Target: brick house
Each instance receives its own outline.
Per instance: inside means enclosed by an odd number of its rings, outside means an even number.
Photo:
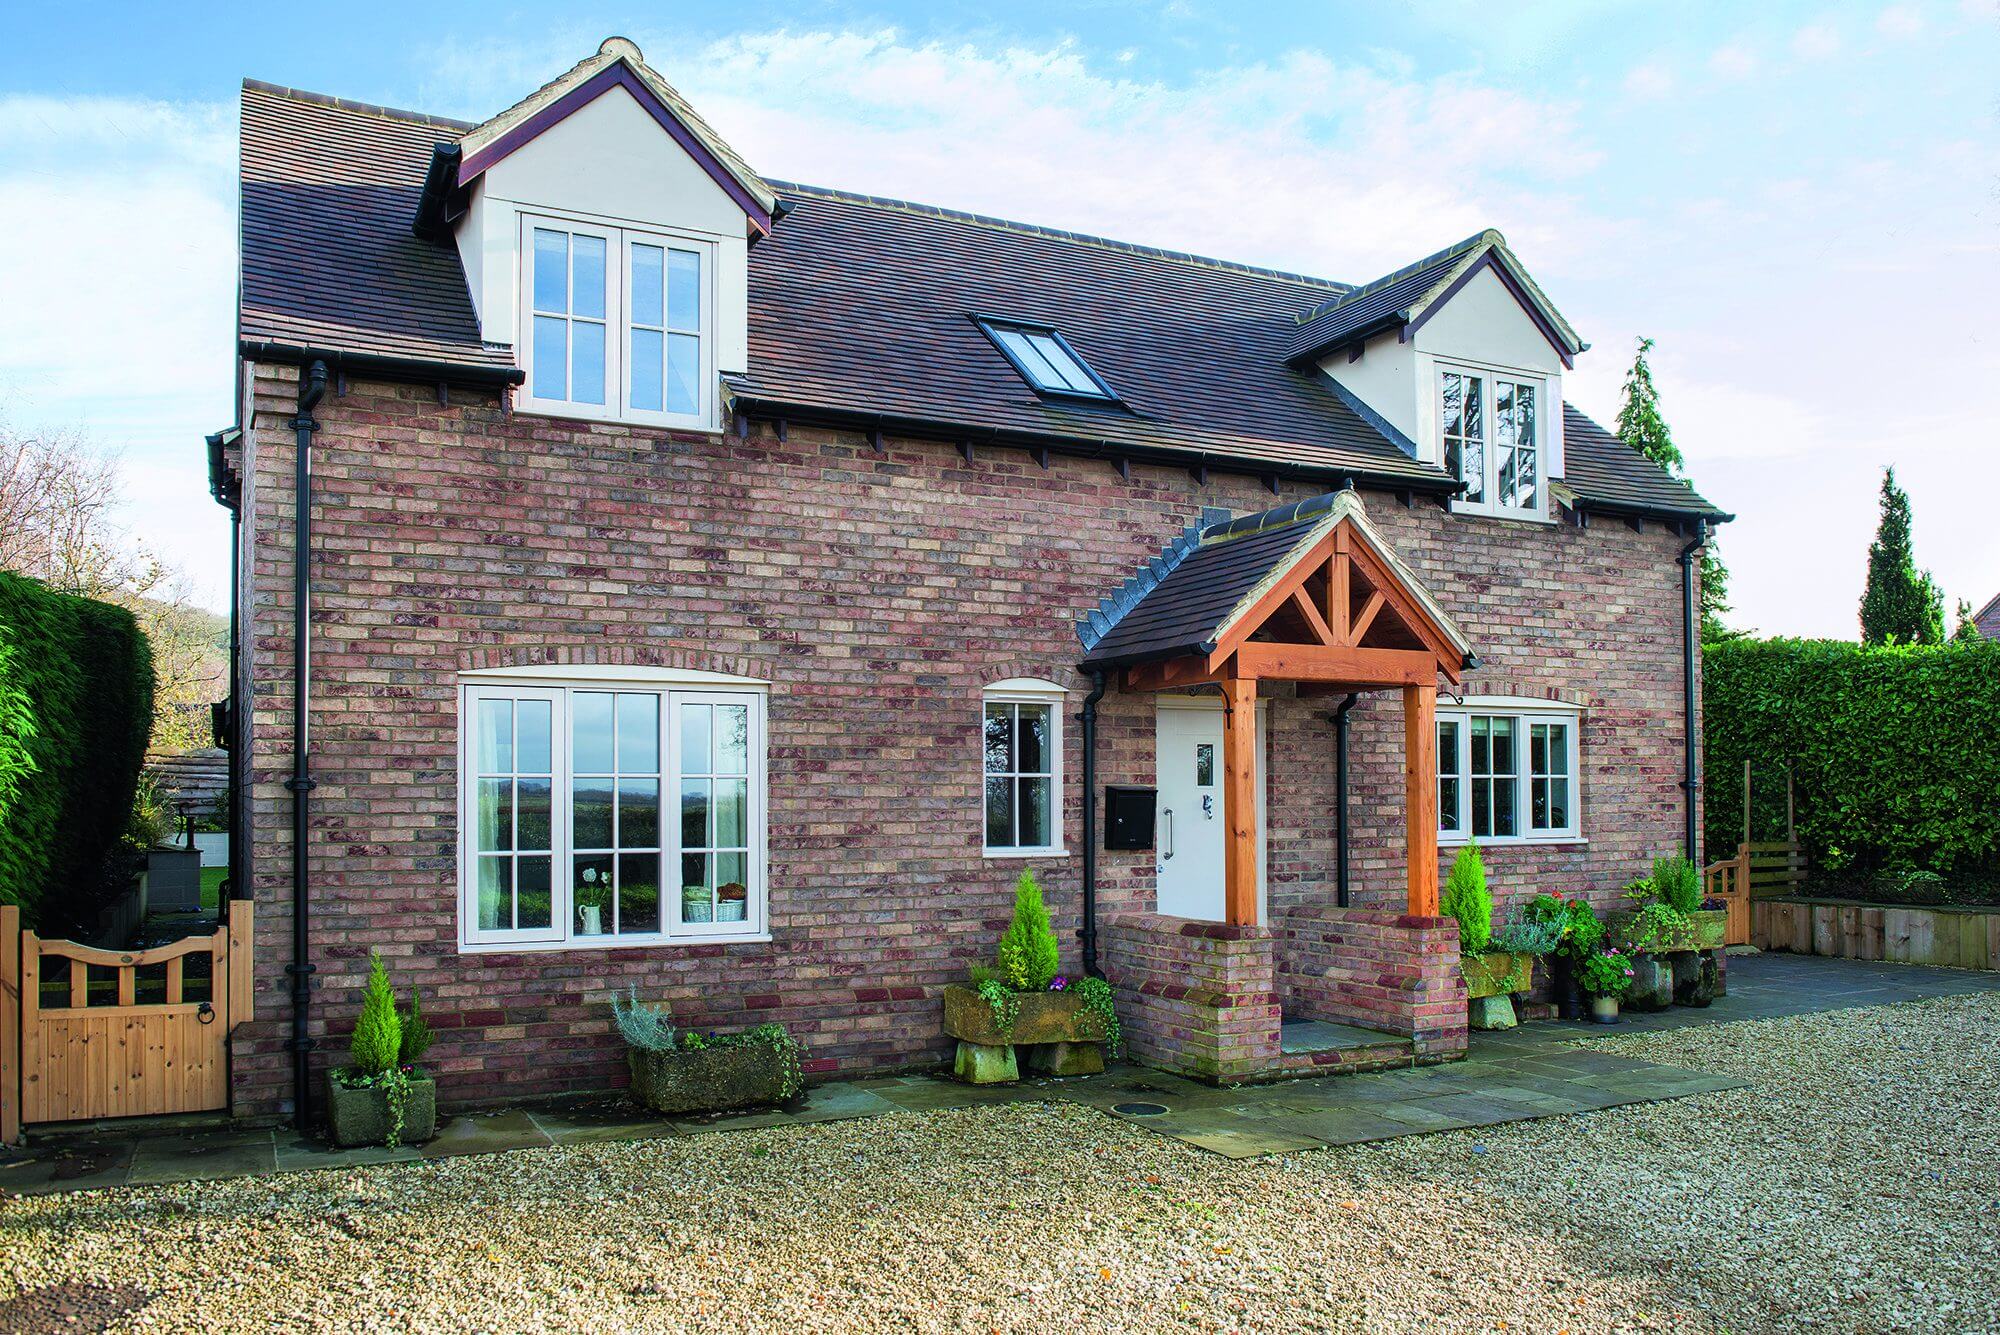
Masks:
[[[1606,896],[1696,829],[1689,556],[1722,513],[1562,402],[1562,375],[1586,348],[1497,233],[1485,232],[1361,287],[760,177],[620,38],[480,126],[247,82],[243,91],[240,418],[209,442],[213,490],[236,517],[233,891],[257,899],[256,1016],[233,1040],[235,1111],[307,1114],[313,1071],[340,1060],[370,948],[424,995],[443,1098],[457,1105],[615,1084],[621,1068],[604,998],[630,985],[702,1028],[782,1020],[802,1038],[812,1072],[905,1068],[943,1059],[939,990],[989,953],[1024,867],[1041,877],[1074,967],[1112,978],[1138,1058],[1213,1078],[1278,1076],[1351,1056],[1280,1051],[1282,1019],[1343,1019],[1386,1031],[1368,1057],[1436,1059],[1464,1050],[1454,926],[1434,916],[1439,860],[1477,839],[1503,904],[1547,888]]]

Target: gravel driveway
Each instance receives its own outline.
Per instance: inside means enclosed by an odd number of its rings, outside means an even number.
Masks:
[[[1276,1330],[1525,1332],[2000,1331],[2000,995],[1989,995],[1599,1040],[1617,1053],[1746,1076],[1753,1088],[1606,1112],[1233,1163],[1076,1106],[1021,1105],[884,1116],[858,1122],[14,1201],[0,1205],[0,1297],[63,1283],[126,1284],[153,1295],[130,1321],[147,1330],[543,1330]]]

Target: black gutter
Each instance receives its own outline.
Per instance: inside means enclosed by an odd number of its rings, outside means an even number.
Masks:
[[[242,674],[240,591],[242,525],[240,476],[231,486],[225,452],[228,430],[208,436],[211,497],[230,512],[230,568],[227,732],[228,765],[226,787],[229,810],[229,846],[224,899],[250,899],[243,864],[247,842],[245,835],[242,770],[244,757],[241,726]],[[225,904],[218,904],[220,917],[226,922],[228,910]]]
[[[1633,503],[1591,500],[1580,497],[1568,509],[1622,519],[1640,519],[1663,523],[1685,524],[1691,521],[1715,524],[1733,522],[1736,515],[1711,508],[1706,510],[1682,509]]]
[[[1695,687],[1696,665],[1699,639],[1695,603],[1695,554],[1705,546],[1708,539],[1706,520],[1697,521],[1695,536],[1680,551],[1677,559],[1681,572],[1684,644],[1683,661],[1684,725],[1684,777],[1681,783],[1685,796],[1685,856],[1700,866],[1697,815],[1700,785]]]
[[[516,366],[474,364],[353,352],[248,339],[238,341],[240,354],[244,359],[300,365],[303,369],[317,362],[343,373],[422,383],[446,383],[488,389],[521,384],[526,374]]]
[[[1336,830],[1338,847],[1337,864],[1336,903],[1338,907],[1347,908],[1350,902],[1349,832],[1350,828],[1349,779],[1349,744],[1350,730],[1349,713],[1360,698],[1358,693],[1350,692],[1332,715],[1336,736]]]
[[[1079,934],[1083,970],[1088,977],[1103,977],[1098,961],[1098,938],[1096,918],[1097,858],[1096,726],[1098,706],[1107,689],[1107,674],[1101,670],[1091,672],[1092,689],[1085,699],[1081,710],[1083,813],[1082,918]]]
[[[1257,460],[1200,450],[1128,444],[1102,439],[980,426],[864,411],[794,405],[737,393],[730,398],[728,408],[738,419],[757,418],[863,432],[876,431],[946,443],[964,442],[1032,450],[1044,449],[1070,457],[1107,460],[1122,458],[1186,470],[1200,468],[1248,477],[1322,481],[1352,478],[1357,485],[1385,491],[1457,495],[1465,484],[1440,472],[1414,474],[1378,472],[1346,465],[1305,465],[1272,460]]]
[[[293,423],[296,434],[293,564],[294,640],[293,721],[293,770],[285,785],[292,795],[292,900],[293,958],[285,970],[292,976],[293,1010],[292,1036],[287,1045],[293,1053],[295,1125],[303,1131],[311,1128],[310,1014],[312,965],[309,952],[309,831],[310,795],[315,785],[310,772],[309,699],[310,673],[311,447],[318,424],[312,414],[326,391],[329,373],[325,361],[313,361],[301,378],[297,413]]]

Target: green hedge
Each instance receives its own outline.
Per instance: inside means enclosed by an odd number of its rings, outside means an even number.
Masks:
[[[1950,874],[1985,873],[2000,862],[2000,642],[1874,647],[1829,641],[1748,640],[1709,646],[1704,663],[1706,842],[1710,859],[1727,856],[1741,839],[1743,763],[1752,761],[1753,831],[1758,839],[1783,835],[1786,764],[1794,775],[1799,838],[1816,870],[1866,870],[1902,863]]]
[[[19,904],[29,920],[44,930],[68,930],[85,925],[120,889],[130,854],[122,847],[151,725],[154,676],[149,646],[132,613],[107,603],[56,593],[32,579],[0,570],[0,624],[10,640],[12,687],[25,696],[34,727],[26,749],[33,766],[0,816],[0,901]]]

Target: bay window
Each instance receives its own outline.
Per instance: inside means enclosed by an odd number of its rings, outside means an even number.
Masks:
[[[671,426],[710,427],[715,419],[714,358],[711,319],[714,251],[711,243],[633,229],[522,215],[523,329],[520,343],[526,379],[521,402],[525,410]]]
[[[1542,484],[1544,454],[1543,381],[1499,372],[1460,367],[1442,367],[1439,371],[1439,419],[1444,467],[1466,485],[1454,507],[1470,512],[1519,517],[1542,517],[1545,512]]]
[[[666,685],[641,681],[585,680],[557,685],[483,679],[462,688],[461,946],[472,949],[652,945],[681,940],[761,938],[766,930],[764,704],[762,691]]]
[[[1440,839],[1445,843],[1573,840],[1580,837],[1576,785],[1579,715],[1573,708],[1551,701],[1480,700],[1474,697],[1458,708],[1440,709],[1438,716],[1438,799]]]
[[[984,850],[987,856],[1017,856],[1061,853],[1062,757],[1061,707],[1065,692],[1059,685],[1034,679],[1015,679],[986,688],[983,703]]]

